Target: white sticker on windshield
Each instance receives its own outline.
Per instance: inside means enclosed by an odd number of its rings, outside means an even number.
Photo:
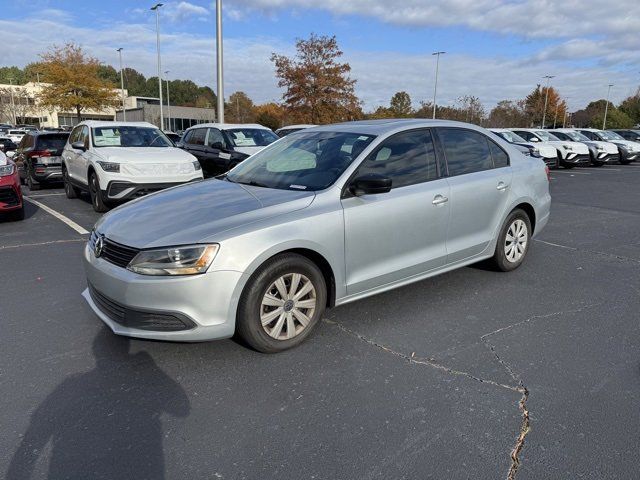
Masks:
[[[219,158],[224,159],[230,159],[231,157],[232,156],[228,153],[220,152],[219,154]]]
[[[307,188],[306,186],[293,184],[288,187],[294,189],[306,190]]]

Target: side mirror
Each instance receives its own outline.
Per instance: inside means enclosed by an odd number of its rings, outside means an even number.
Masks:
[[[358,196],[369,194],[380,194],[389,192],[392,187],[392,181],[390,178],[377,174],[367,174],[355,178],[350,184],[349,189],[353,195]]]
[[[175,142],[175,147],[183,149],[184,147],[184,143],[180,141],[179,142]]]
[[[534,137],[532,136],[529,141],[534,142],[539,142],[540,140],[536,137]]]
[[[15,156],[16,152],[15,150],[11,150],[6,152],[6,157],[10,158],[11,159]]]
[[[210,147],[211,148],[213,149],[224,150],[224,145],[220,142],[215,142],[211,144]]]
[[[84,142],[80,141],[76,141],[71,144],[71,147],[74,149],[85,151],[86,151],[86,148]]]

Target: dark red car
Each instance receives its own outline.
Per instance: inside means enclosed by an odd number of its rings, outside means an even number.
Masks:
[[[20,220],[24,219],[24,207],[19,174],[15,163],[0,151],[0,216],[9,218],[15,220]]]

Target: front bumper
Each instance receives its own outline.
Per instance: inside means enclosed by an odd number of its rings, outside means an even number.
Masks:
[[[113,180],[108,183],[106,190],[103,191],[103,195],[110,200],[121,201],[125,201],[133,199],[168,188],[196,181],[203,179],[200,176],[179,182],[157,183],[136,183],[128,181],[117,180]]]
[[[636,152],[636,151],[632,152],[621,150],[620,151],[620,158],[624,161],[636,161],[640,159],[640,152]]]
[[[557,168],[558,166],[558,160],[557,156],[553,156],[555,157],[540,157],[549,168]]]
[[[581,165],[589,165],[591,162],[591,158],[589,153],[583,154],[569,153],[566,158],[562,159],[561,164]]]
[[[10,212],[15,210],[19,210],[23,205],[22,196],[18,185],[0,185],[0,212]]]
[[[97,316],[117,334],[140,338],[175,341],[201,341],[228,338],[234,334],[236,309],[247,276],[238,271],[211,271],[201,275],[156,277],[137,274],[95,256],[88,246],[84,250],[83,258],[89,286],[82,295]],[[175,326],[175,317],[183,322],[186,328],[178,330],[168,330],[163,326],[156,326],[165,320]]]
[[[597,162],[610,163],[618,162],[619,160],[619,154],[617,153],[598,152],[596,159]]]

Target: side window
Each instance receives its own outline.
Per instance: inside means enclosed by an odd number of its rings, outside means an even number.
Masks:
[[[443,128],[438,130],[438,134],[441,140],[444,149],[447,162],[449,175],[452,176],[461,175],[486,170],[493,168],[493,162],[488,143],[488,139],[480,133],[470,130],[454,128]]]
[[[187,144],[191,143],[191,139],[193,135],[193,130],[190,130],[184,134],[182,139],[182,143]]]
[[[516,134],[524,138],[525,140],[530,141],[535,137],[532,133],[525,131],[514,131]]]
[[[89,148],[89,129],[87,126],[83,126],[81,132],[79,140],[83,142],[85,146],[85,148]]]
[[[500,168],[509,166],[509,157],[507,153],[501,148],[497,144],[490,140],[488,140],[489,145],[491,153],[493,160],[494,168]]]
[[[220,130],[214,128],[210,128],[209,131],[208,135],[207,144],[209,147],[213,147],[213,145],[217,143],[222,145],[224,147],[226,142],[225,141],[223,136]]]
[[[189,140],[188,143],[195,145],[200,145],[204,146],[205,142],[206,133],[207,129],[202,128],[198,128],[193,130]]]
[[[430,130],[413,130],[394,135],[386,140],[367,157],[359,166],[357,175],[376,174],[391,178],[392,182],[392,188],[397,188],[425,182],[438,178],[436,163],[435,151]]]
[[[70,135],[69,139],[69,143],[71,144],[75,142],[79,141],[80,135],[82,128],[82,127],[78,126],[80,127],[75,127]]]

